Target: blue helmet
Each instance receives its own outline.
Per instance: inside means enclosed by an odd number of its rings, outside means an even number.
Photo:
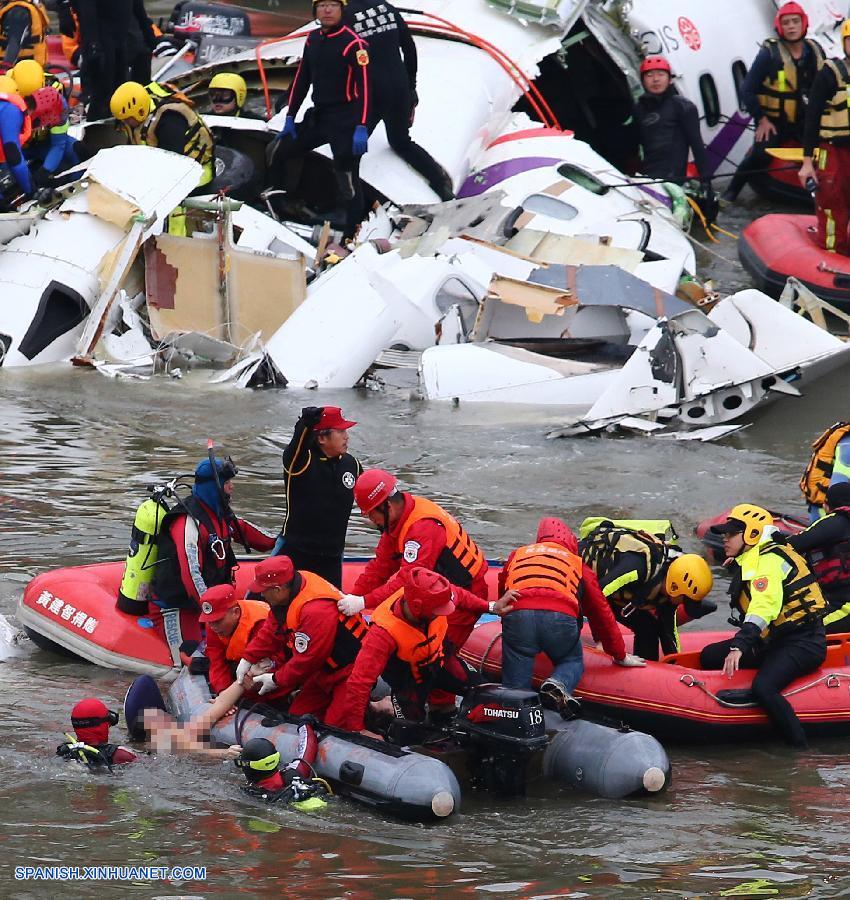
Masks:
[[[231,479],[238,473],[238,469],[229,456],[223,459],[216,456],[215,462],[218,473],[219,479],[222,483]],[[197,484],[208,481],[214,481],[213,469],[209,458],[204,458],[197,466],[195,470],[195,483]]]

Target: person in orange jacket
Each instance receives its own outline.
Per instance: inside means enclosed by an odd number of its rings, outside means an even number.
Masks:
[[[263,561],[257,566],[251,592],[261,592],[272,612],[247,646],[236,670],[237,681],[265,696],[267,700],[284,702],[295,690],[299,692],[287,709],[294,716],[311,714],[331,725],[337,725],[342,721],[345,683],[367,630],[367,625],[359,614],[348,616],[338,612],[337,605],[342,596],[340,591],[322,577],[306,571],[297,571],[288,556],[279,555]],[[286,661],[272,672],[260,672],[257,665],[265,658],[281,659]]]
[[[425,719],[425,702],[434,689],[453,694],[463,693],[471,685],[470,672],[456,656],[456,649],[448,639],[449,617],[454,611],[478,600],[473,594],[453,587],[445,577],[421,566],[410,566],[400,576],[401,586],[374,610],[371,625],[347,682],[345,727],[353,731],[363,731],[371,691],[380,676],[390,684],[397,707],[406,719],[420,721]],[[509,592],[494,603],[494,614],[504,615],[512,609],[514,594]]]
[[[645,660],[626,652],[624,641],[609,604],[602,592],[593,570],[583,565],[575,535],[560,518],[547,517],[540,519],[535,542],[517,549],[511,553],[499,575],[499,589],[517,591],[515,607],[502,621],[502,683],[509,687],[531,689],[535,656],[543,652],[554,665],[553,673],[540,685],[542,703],[568,717],[578,711],[578,702],[572,695],[584,669],[581,629],[583,614],[587,614],[593,633],[616,663],[625,666],[645,666]]]
[[[257,634],[269,615],[269,606],[265,602],[238,598],[232,584],[221,584],[207,589],[201,596],[201,614],[198,621],[206,625],[206,647],[205,654],[210,663],[208,678],[212,690],[216,695],[234,683],[236,668],[248,644]]]

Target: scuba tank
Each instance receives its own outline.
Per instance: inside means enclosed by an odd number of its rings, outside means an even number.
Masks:
[[[170,510],[164,499],[174,495],[174,481],[162,488],[151,488],[151,497],[143,502],[137,509],[131,531],[131,538],[116,606],[120,611],[132,615],[145,615],[148,611],[148,596],[158,556],[157,541],[165,516]]]

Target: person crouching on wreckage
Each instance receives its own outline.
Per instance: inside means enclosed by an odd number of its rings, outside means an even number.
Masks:
[[[237,681],[247,689],[253,689],[267,701],[287,706],[291,716],[312,715],[330,725],[341,726],[345,712],[345,686],[367,630],[367,625],[359,613],[348,615],[339,612],[337,605],[343,595],[336,587],[314,573],[296,570],[290,558],[280,554],[258,564],[250,591],[260,593],[272,611],[256,636],[247,646],[236,670]],[[264,658],[282,662],[273,672],[262,672],[259,668]],[[288,699],[295,690],[297,694],[289,704]]]
[[[544,653],[554,665],[553,673],[540,686],[541,701],[544,705],[559,712],[565,718],[571,718],[579,712],[579,701],[572,696],[584,670],[581,630],[582,612],[587,615],[594,633],[617,664],[623,666],[646,666],[645,659],[627,653],[622,635],[592,569],[583,565],[575,535],[561,519],[549,517],[540,520],[535,543],[518,548],[511,553],[499,575],[499,589],[516,591],[515,609],[505,615],[502,624],[502,683],[507,687],[531,690],[534,664],[537,654]]]
[[[236,559],[232,544],[234,537],[247,547],[263,552],[271,551],[275,539],[234,514],[230,505],[233,489],[233,479],[239,471],[229,457],[215,459],[215,470],[209,458],[202,460],[196,468],[192,496],[178,504],[164,517],[158,541],[158,558],[152,586],[153,608],[161,614],[165,635],[175,665],[180,665],[196,648],[202,637],[200,628],[201,596],[210,586],[232,583]]]
[[[406,720],[425,721],[427,700],[433,722],[446,711],[440,695],[436,709],[428,699],[433,690],[460,695],[476,683],[476,675],[457,657],[455,645],[447,639],[449,617],[456,607],[480,613],[482,601],[467,591],[453,586],[445,577],[421,566],[406,568],[401,577],[402,586],[392,594],[373,612],[371,626],[348,679],[345,697],[346,718],[344,727],[352,731],[361,731],[374,737],[372,732],[365,731],[365,719],[371,692],[380,676],[390,685],[398,711]],[[509,590],[494,604],[493,612],[502,617],[513,608],[515,593]]]

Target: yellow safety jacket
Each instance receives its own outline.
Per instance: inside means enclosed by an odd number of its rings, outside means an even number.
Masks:
[[[834,468],[836,455],[836,449],[839,442],[850,433],[850,423],[841,421],[835,423],[826,430],[812,443],[813,453],[800,481],[800,488],[807,502],[814,505],[822,506],[825,499],[826,491],[829,487]]]
[[[796,124],[803,107],[803,99],[798,80],[798,71],[793,57],[784,41],[772,37],[762,45],[769,50],[774,74],[765,79],[761,86],[758,98],[763,113],[776,124],[792,123]],[[823,67],[825,60],[824,51],[818,43],[807,39],[805,43],[816,58],[817,72]]]
[[[199,114],[195,111],[191,100],[182,93],[164,84],[153,82],[145,86],[153,104],[151,116],[140,126],[126,126],[131,143],[139,145],[158,146],[156,130],[162,115],[166,112],[177,112],[186,119],[187,129],[183,155],[195,160],[204,168],[198,186],[206,185],[214,178],[214,153],[215,143],[212,134]]]
[[[5,52],[8,41],[4,21],[5,15],[11,10],[17,7],[25,9],[29,13],[31,22],[29,35],[22,44],[17,60],[33,59],[45,67],[48,61],[48,52],[46,39],[49,28],[49,22],[48,13],[41,3],[36,0],[13,0],[4,6],[0,14],[0,48]]]
[[[846,59],[830,59],[823,64],[833,72],[838,86],[836,92],[826,105],[820,121],[820,138],[824,141],[831,141],[836,139],[850,137],[850,95],[846,86],[850,80],[850,72]]]
[[[804,557],[787,545],[775,542],[771,536],[766,536],[761,543],[741,554],[736,561],[737,569],[730,586],[731,605],[743,615],[757,617],[766,623],[761,635],[765,641],[821,619],[827,610],[827,603],[815,578]]]

